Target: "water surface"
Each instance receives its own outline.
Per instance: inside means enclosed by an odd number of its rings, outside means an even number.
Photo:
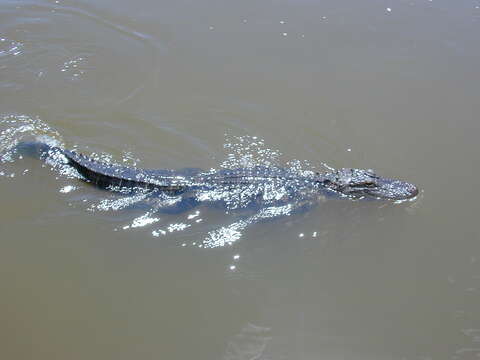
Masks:
[[[478,160],[480,69],[480,2],[475,0],[367,1],[150,1],[17,1],[0,1],[0,192],[3,205],[0,209],[1,359],[269,359],[392,359],[396,360],[475,359],[480,355],[480,270]],[[307,211],[289,213],[243,226],[241,221],[256,214],[204,207],[179,214],[156,213],[141,201],[98,190],[35,159],[8,158],[9,150],[17,140],[37,138],[90,154],[105,161],[150,168],[218,168],[247,163],[293,165],[301,169],[322,169],[322,162],[333,167],[373,168],[383,175],[415,182],[422,190],[416,201],[398,204],[341,200],[322,202]]]

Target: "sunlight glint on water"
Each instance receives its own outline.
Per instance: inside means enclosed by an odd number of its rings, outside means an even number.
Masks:
[[[307,360],[314,359],[377,360],[470,360],[479,358],[480,235],[478,228],[478,139],[480,135],[479,4],[477,0],[374,1],[210,1],[15,0],[1,3],[0,12],[0,281],[2,285],[0,359],[90,359]],[[14,151],[19,142],[36,140],[88,154],[98,160],[128,167],[220,170],[260,166],[281,167],[306,176],[329,167],[373,168],[381,174],[413,182],[421,188],[420,196],[401,204],[324,198],[313,201],[277,203],[285,191],[274,183],[266,184],[265,206],[254,207],[255,189],[229,192],[227,187],[204,193],[199,207],[181,208],[178,197],[106,192],[82,182],[61,156],[45,163]]]

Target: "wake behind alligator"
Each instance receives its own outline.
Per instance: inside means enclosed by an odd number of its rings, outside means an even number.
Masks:
[[[259,207],[276,206],[293,202],[300,204],[310,204],[320,197],[337,197],[349,199],[368,198],[395,201],[413,199],[419,192],[415,185],[399,180],[382,177],[371,170],[344,168],[323,173],[308,171],[300,173],[294,170],[277,167],[256,166],[243,168],[203,171],[199,169],[167,170],[140,169],[110,164],[95,160],[82,154],[40,142],[22,142],[16,146],[19,152],[34,155],[44,159],[55,159],[76,170],[84,181],[103,189],[125,193],[140,192],[169,197],[175,206],[170,206],[180,211],[185,211],[203,202],[222,203],[228,208],[239,208],[255,205]]]

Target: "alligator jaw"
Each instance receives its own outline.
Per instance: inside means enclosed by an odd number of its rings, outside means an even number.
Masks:
[[[376,178],[376,186],[373,188],[365,189],[364,192],[370,196],[382,199],[391,200],[407,200],[416,197],[418,194],[418,188],[414,185],[410,183],[398,180],[386,178]]]

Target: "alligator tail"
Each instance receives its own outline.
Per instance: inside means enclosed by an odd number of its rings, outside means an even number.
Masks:
[[[77,170],[84,180],[93,184],[101,188],[108,188],[116,186],[124,188],[144,187],[148,187],[148,184],[117,176],[114,173],[115,167],[99,163],[82,155],[72,151],[66,150],[56,146],[52,146],[44,142],[32,141],[21,142],[16,145],[15,150],[18,155],[31,157],[36,159],[45,160],[60,155],[66,159],[66,164]]]

